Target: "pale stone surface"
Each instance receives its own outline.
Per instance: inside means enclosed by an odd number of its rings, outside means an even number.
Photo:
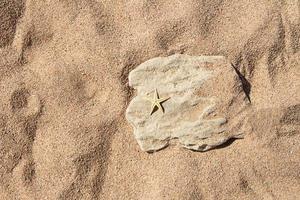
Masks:
[[[240,138],[244,132],[245,128],[245,109],[247,106],[247,99],[242,87],[242,84],[239,77],[232,66],[221,56],[192,56],[178,54],[167,57],[160,57],[151,59],[143,63],[129,73],[129,85],[137,90],[137,94],[130,103],[126,111],[126,118],[130,122],[134,129],[134,134],[142,150],[149,152],[157,151],[169,145],[172,140],[176,141],[186,148],[199,151],[205,151],[215,147],[224,143],[231,138]],[[161,98],[170,97],[170,99],[163,103],[164,113],[157,109],[151,116],[151,103],[147,99],[151,98],[156,88]]]

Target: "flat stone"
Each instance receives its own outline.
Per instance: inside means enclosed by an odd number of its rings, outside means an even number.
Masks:
[[[179,144],[188,149],[199,151],[205,151],[217,147],[232,138],[241,138],[246,128],[246,109],[248,104],[248,100],[244,92],[241,80],[235,70],[227,60],[221,56],[192,56],[177,54],[167,57],[159,57],[151,59],[143,63],[129,73],[129,85],[137,90],[136,95],[130,103],[126,111],[126,118],[133,127],[135,138],[143,151],[152,152],[159,150],[171,144]],[[151,114],[151,103],[148,99],[152,97],[156,88],[160,98],[170,97],[169,99],[160,105],[164,108],[164,112],[158,109]]]

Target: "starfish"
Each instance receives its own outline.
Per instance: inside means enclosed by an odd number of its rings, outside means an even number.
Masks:
[[[152,103],[152,106],[150,115],[151,115],[157,110],[155,109],[160,109],[164,114],[164,109],[161,104],[169,99],[169,97],[165,98],[159,98],[159,96],[157,90],[158,89],[155,89],[153,99],[148,98],[146,99]]]

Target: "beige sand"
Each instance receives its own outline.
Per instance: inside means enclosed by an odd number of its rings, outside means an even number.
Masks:
[[[296,0],[233,0],[229,1],[217,0],[90,0],[47,0],[43,1],[23,0],[0,0],[0,195],[0,199],[116,199],[163,200],[178,199],[190,200],[205,199],[299,199],[300,193],[300,61],[300,32],[299,11],[300,3]],[[124,112],[134,92],[128,85],[128,73],[141,63],[153,57],[171,55],[175,53],[182,53],[192,55],[225,55],[247,80],[244,85],[251,98],[251,110],[249,120],[252,130],[244,139],[232,141],[219,148],[204,153],[194,152],[173,146],[153,154],[142,152],[134,138],[131,127],[125,119]]]

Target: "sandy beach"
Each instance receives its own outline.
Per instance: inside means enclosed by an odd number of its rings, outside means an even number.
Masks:
[[[50,0],[41,1],[27,0],[0,0],[0,199],[7,200],[161,200],[300,200],[300,3],[296,0],[122,0]],[[206,56],[221,56],[225,60],[224,71],[203,61],[211,70],[219,70],[215,78],[200,89],[199,95],[220,96],[220,104],[217,115],[228,116],[230,130],[241,131],[243,126],[243,137],[228,136],[212,143],[208,148],[197,147],[188,149],[192,144],[181,145],[175,140],[160,146],[152,141],[143,148],[142,131],[135,135],[133,123],[127,120],[125,114],[131,102],[140,96],[138,74],[132,81],[136,88],[132,87],[128,76],[145,62],[158,57],[163,59],[173,55]],[[167,114],[172,101],[164,103]],[[158,110],[153,117],[165,114]],[[152,71],[156,76],[159,68]],[[153,79],[146,74],[144,79]],[[238,112],[241,107],[245,110]]]

